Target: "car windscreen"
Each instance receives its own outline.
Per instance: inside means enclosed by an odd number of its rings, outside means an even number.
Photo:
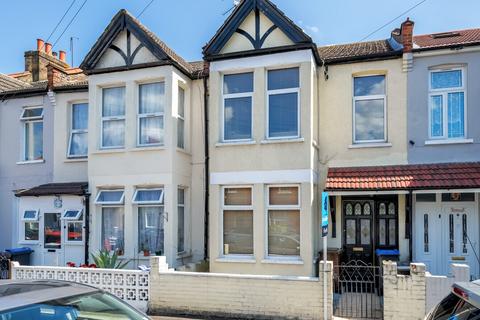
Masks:
[[[451,293],[439,303],[431,314],[428,320],[480,320],[480,310],[472,305],[466,301]]]
[[[117,298],[109,294],[101,292],[86,294],[72,297],[59,299],[21,307],[6,311],[0,313],[0,319],[17,320],[29,319],[36,320],[125,320],[147,320],[148,318],[133,308],[129,306]]]
[[[23,293],[35,291],[46,290],[54,288],[64,287],[68,287],[70,285],[66,283],[12,283],[8,283],[10,284],[0,285],[0,297],[4,297]]]

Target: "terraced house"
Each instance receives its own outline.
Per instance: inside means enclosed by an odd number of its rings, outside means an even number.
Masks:
[[[310,276],[315,275],[321,246],[320,203],[321,191],[329,191],[329,212],[328,255],[337,265],[346,264],[379,267],[378,253],[397,255],[401,269],[411,261],[425,262],[433,273],[448,274],[451,261],[469,263],[473,276],[478,278],[479,264],[475,257],[479,250],[480,132],[475,122],[479,115],[477,77],[480,33],[477,29],[414,36],[414,22],[407,19],[384,40],[318,47],[311,38],[269,0],[241,0],[203,49],[203,61],[187,62],[124,9],[116,14],[77,69],[52,55],[48,45],[40,42],[36,51],[26,52],[26,72],[1,76],[0,143],[4,156],[0,160],[1,214],[13,232],[0,234],[3,246],[31,246],[35,264],[62,265],[69,261],[84,263],[90,254],[104,248],[118,253],[133,268],[148,263],[149,255],[164,255],[173,268],[208,258],[210,272]]]

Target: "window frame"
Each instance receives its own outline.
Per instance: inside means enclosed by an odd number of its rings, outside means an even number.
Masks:
[[[36,244],[40,243],[41,239],[40,220],[40,210],[38,209],[24,209],[21,214],[20,219],[21,223],[19,223],[19,243],[30,244]],[[37,233],[38,239],[36,240],[28,240],[24,237],[26,237],[26,227],[25,229],[26,223],[36,223],[38,228],[38,235]],[[36,213],[36,219],[32,218],[24,218],[24,215],[26,211],[35,211]]]
[[[80,217],[82,216],[83,212],[83,208],[81,209],[67,209],[63,211],[61,218],[61,220],[70,221],[80,221]],[[77,212],[75,216],[71,217],[66,217],[66,213],[70,211],[75,211]]]
[[[428,71],[428,140],[463,140],[467,138],[467,88],[465,83],[466,79],[466,69],[463,65],[459,67],[443,68],[433,68]],[[464,97],[464,103],[463,107],[464,115],[463,123],[464,131],[462,137],[448,137],[448,93],[463,93]],[[435,73],[447,72],[450,71],[460,71],[461,75],[462,87],[457,87],[434,89],[432,87],[432,74]],[[431,111],[433,106],[432,101],[433,96],[442,96],[442,120],[443,124],[442,128],[443,134],[442,136],[432,136],[432,116]]]
[[[154,188],[136,188],[134,194],[132,198],[132,203],[136,205],[142,206],[143,205],[164,205],[164,195],[165,191],[163,187],[158,187]],[[158,200],[145,201],[141,201],[137,200],[136,199],[137,196],[139,191],[160,191],[160,195]]]
[[[76,158],[74,159],[83,158],[87,158],[88,156],[88,117],[89,105],[88,101],[84,101],[86,102],[74,102],[70,103],[70,112],[69,116],[70,120],[70,131],[68,144],[67,149],[67,158]],[[87,128],[85,129],[73,129],[73,111],[74,105],[80,105],[82,104],[86,104],[87,106]],[[81,155],[75,155],[71,154],[71,149],[73,137],[74,134],[84,134],[86,133],[87,135],[87,154]],[[102,127],[102,131],[103,133],[103,129]],[[103,103],[102,106],[103,108]]]
[[[254,120],[253,110],[254,104],[255,82],[255,73],[253,69],[246,70],[242,70],[222,73],[221,78],[221,110],[220,114],[221,118],[221,143],[234,143],[249,142],[254,140],[253,132]],[[225,99],[245,98],[250,96],[251,100],[251,115],[250,134],[250,138],[240,139],[225,139]],[[225,76],[239,74],[246,74],[251,72],[252,76],[252,84],[253,92],[244,92],[240,93],[228,94],[224,93],[224,86]]]
[[[127,87],[125,83],[120,85],[115,85],[103,87],[100,88],[101,92],[101,96],[102,98],[100,108],[100,147],[101,150],[118,149],[124,149],[126,142],[125,138],[126,136],[126,116],[127,108],[126,99],[126,95]],[[124,88],[125,92],[125,102],[124,100],[125,105],[124,116],[103,116],[104,98],[104,89],[112,89],[114,88]],[[108,121],[122,120],[124,123],[124,133],[123,131],[124,138],[124,144],[117,146],[103,146],[104,127],[104,123]]]
[[[163,208],[160,219],[163,219],[163,235],[164,233],[163,242],[163,248],[162,253],[165,254],[166,247],[166,235],[167,227],[166,222],[168,222],[168,214],[165,210],[165,204],[163,200],[164,190],[162,193],[162,202],[132,202],[135,207],[134,208],[136,214],[135,217],[135,231],[134,229],[135,243],[135,254],[140,256],[143,252],[141,243],[139,243],[140,227],[139,223],[140,213],[140,208],[147,207],[157,208],[161,207]],[[139,190],[151,190],[154,188],[144,188],[142,189],[136,189]],[[154,254],[156,252],[150,252],[150,254]],[[153,190],[160,189],[164,189],[162,188],[157,188]],[[144,226],[147,228],[152,226]]]
[[[286,66],[271,68],[266,69],[265,80],[266,98],[266,129],[265,136],[267,140],[279,140],[296,139],[301,137],[301,87],[301,71],[299,65],[295,65],[293,66]],[[270,95],[288,94],[289,93],[297,93],[297,134],[292,136],[270,137],[269,133],[270,125],[269,113],[270,105]],[[279,89],[268,90],[269,71],[282,70],[290,69],[294,69],[298,69],[298,80],[299,84],[298,87],[293,88]]]
[[[137,83],[137,89],[138,95],[136,113],[137,119],[136,142],[136,147],[146,147],[165,146],[165,119],[166,99],[166,82],[163,80],[159,80],[157,81]],[[140,87],[143,85],[152,85],[155,84],[162,84],[164,88],[164,95],[163,100],[164,106],[164,110],[162,111],[147,113],[140,113],[140,103],[141,95],[140,97],[141,92]],[[162,132],[163,138],[162,136],[163,142],[155,143],[140,143],[141,135],[140,131],[141,127],[141,119],[152,118],[158,118],[161,117],[163,126]]]
[[[266,184],[265,213],[265,249],[264,255],[267,260],[301,260],[301,249],[302,245],[301,232],[302,234],[301,225],[301,216],[302,212],[301,203],[301,191],[302,189],[300,184]],[[300,250],[298,255],[281,255],[269,254],[269,210],[273,211],[280,210],[298,210],[299,218],[299,224],[300,228],[299,233]],[[296,187],[298,191],[298,205],[270,205],[270,188],[273,188],[277,187]]]
[[[114,206],[112,207],[119,206],[123,206],[124,204],[125,194],[125,190],[123,189],[101,189],[97,191],[97,195],[95,199],[95,203],[96,205],[107,206]],[[122,194],[121,198],[117,201],[99,201],[100,195],[104,192],[119,192],[120,190]]]
[[[352,141],[354,145],[384,143],[388,143],[388,121],[387,94],[388,90],[387,73],[370,73],[372,74],[358,75],[352,75]],[[355,119],[356,113],[356,102],[359,101],[380,100],[378,99],[383,99],[384,115],[384,135],[383,139],[363,140],[357,140],[355,132],[356,130],[356,123]],[[355,96],[355,78],[362,78],[371,77],[374,76],[384,76],[384,95],[379,95]]]
[[[124,257],[126,254],[126,221],[125,210],[125,206],[122,202],[122,204],[103,204],[105,205],[100,204],[100,216],[99,227],[98,227],[100,232],[99,236],[100,240],[99,250],[104,250],[103,237],[104,233],[103,226],[103,218],[104,213],[103,209],[106,208],[120,208],[122,209],[123,231],[123,249],[122,254],[118,254],[118,251],[117,253],[119,257]]]
[[[186,187],[179,185],[177,188],[177,255],[181,255],[186,253],[188,252],[187,245],[187,236],[186,238],[187,232],[186,233],[187,227],[187,187]],[[183,249],[185,250],[179,251],[179,240],[179,235],[178,231],[179,226],[178,221],[179,223],[178,214],[178,208],[183,206]],[[178,193],[179,189],[183,191],[183,203],[179,203]]]
[[[243,258],[250,259],[254,257],[256,253],[255,246],[255,236],[254,231],[255,229],[254,212],[253,200],[254,196],[254,189],[252,185],[225,185],[220,188],[221,190],[221,205],[220,238],[220,257],[224,257]],[[224,249],[224,210],[233,211],[252,211],[252,218],[253,222],[252,227],[252,236],[253,240],[252,249],[253,254],[239,254],[231,253],[225,254]],[[225,189],[245,189],[247,188],[251,190],[251,204],[247,206],[248,205],[225,205]]]
[[[20,117],[20,121],[22,122],[23,134],[23,144],[21,160],[25,162],[31,162],[40,161],[44,160],[44,150],[43,135],[43,131],[44,113],[45,109],[44,106],[29,106],[23,108],[22,113]],[[28,158],[27,155],[27,125],[31,125],[28,130],[30,135],[30,131],[34,131],[33,127],[35,123],[42,123],[42,157],[39,159],[34,159],[32,153],[32,159],[28,159],[30,156],[30,150],[28,150]],[[41,116],[27,117],[24,116],[27,110],[31,110],[33,109],[42,109]],[[34,138],[32,142],[34,144]],[[35,145],[33,145],[34,150]]]
[[[26,222],[38,222],[39,220],[39,209],[27,209],[23,210],[21,219],[19,220]],[[25,218],[25,213],[28,211],[34,211],[35,213],[35,217],[33,218]]]

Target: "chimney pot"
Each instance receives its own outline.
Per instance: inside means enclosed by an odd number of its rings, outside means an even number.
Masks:
[[[55,57],[59,56],[58,55],[58,53],[56,52],[52,52],[52,55]]]
[[[37,51],[41,51],[44,50],[44,46],[45,44],[43,39],[37,38]]]
[[[63,61],[61,62],[66,62],[66,52],[62,50],[60,50],[59,53],[59,60]]]
[[[46,43],[45,46],[45,51],[48,55],[52,55],[52,44],[48,43]]]

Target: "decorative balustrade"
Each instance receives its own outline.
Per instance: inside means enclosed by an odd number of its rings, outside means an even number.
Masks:
[[[144,271],[134,270],[109,269],[91,268],[60,267],[38,266],[23,266],[13,262],[12,273],[12,279],[21,280],[58,280],[76,282],[96,287],[112,294],[123,300],[142,311],[146,311],[149,298],[149,273]]]

